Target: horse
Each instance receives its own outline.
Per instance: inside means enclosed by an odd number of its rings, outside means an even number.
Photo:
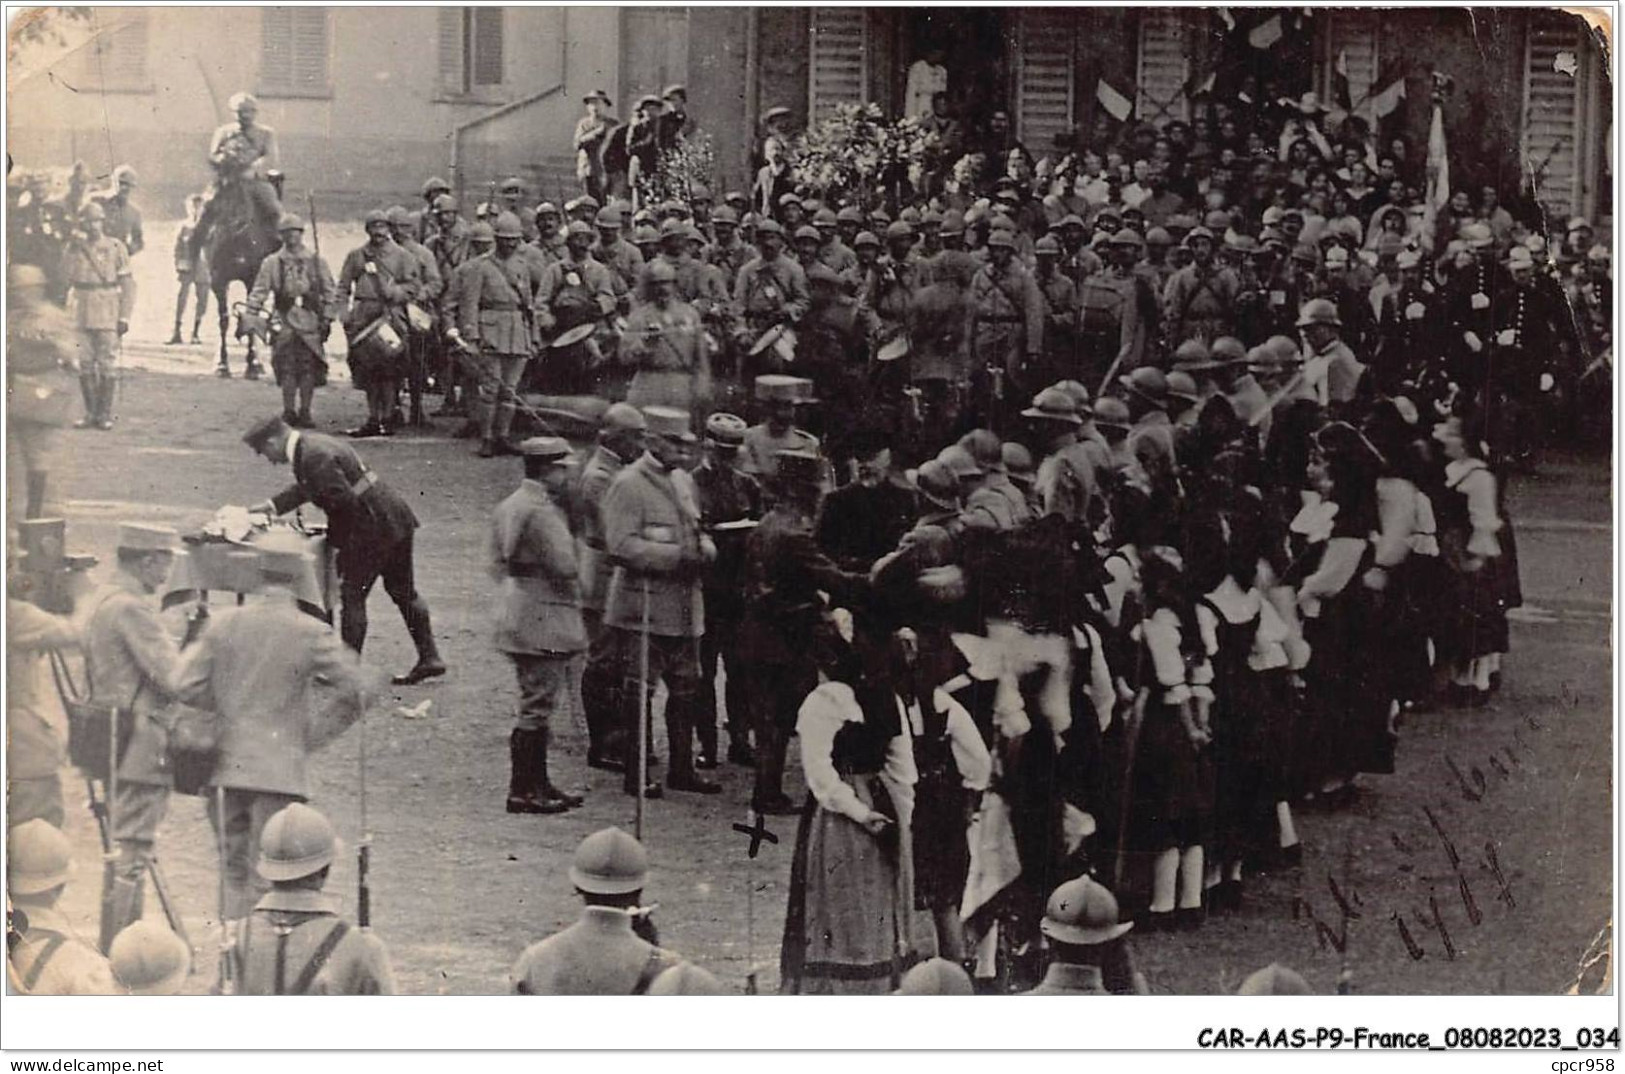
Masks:
[[[220,337],[217,377],[230,378],[227,331],[231,309],[228,303],[228,292],[232,282],[242,282],[245,292],[251,291],[263,259],[281,246],[275,220],[262,219],[255,211],[253,200],[242,182],[222,183],[217,194],[207,234],[199,237],[210,270],[211,288],[218,312]],[[238,338],[246,337],[248,350],[244,377],[258,380],[264,371],[257,358],[255,335],[244,330],[239,319]]]

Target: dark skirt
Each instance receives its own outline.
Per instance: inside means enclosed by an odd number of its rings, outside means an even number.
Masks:
[[[1225,694],[1218,699],[1212,712],[1214,785],[1214,848],[1221,861],[1238,860],[1257,847],[1273,846],[1275,802],[1282,799],[1283,771],[1279,719],[1272,711],[1279,703],[1279,691],[1271,689],[1267,677],[1276,674],[1240,669],[1227,678]]]
[[[1507,607],[1505,589],[1508,573],[1503,556],[1486,560],[1478,570],[1450,569],[1448,589],[1449,618],[1444,627],[1440,648],[1442,657],[1449,663],[1464,664],[1471,659],[1495,653],[1506,653],[1509,648],[1509,631],[1506,616]]]
[[[899,818],[895,841],[889,846],[847,816],[821,808],[810,794],[797,831],[781,959],[781,992],[788,994],[884,994],[896,990],[904,971],[936,952],[930,919],[915,921],[911,817]],[[858,798],[873,808],[889,794],[880,774],[847,776]]]
[[[971,797],[957,781],[930,779],[922,777],[915,789],[916,803],[912,825],[915,905],[917,909],[929,911],[958,908],[963,900],[970,861],[968,837]]]
[[[1361,772],[1392,774],[1395,742],[1388,729],[1389,689],[1382,646],[1374,642],[1385,628],[1357,574],[1339,595],[1323,602],[1319,618],[1305,620],[1305,638],[1312,651],[1305,677],[1308,684],[1307,726],[1299,750],[1310,789],[1331,779],[1343,779]]]
[[[1132,763],[1127,843],[1132,850],[1153,851],[1204,844],[1211,839],[1214,796],[1214,776],[1211,752],[1192,743],[1184,728],[1176,707],[1153,699],[1146,705]]]

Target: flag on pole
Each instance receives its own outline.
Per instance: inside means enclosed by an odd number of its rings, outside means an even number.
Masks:
[[[1096,99],[1107,112],[1120,122],[1125,120],[1133,113],[1133,102],[1103,79],[1097,80]]]
[[[1380,120],[1391,114],[1406,97],[1405,80],[1401,76],[1369,99],[1372,116]]]
[[[1280,15],[1274,15],[1250,31],[1248,37],[1249,44],[1253,47],[1259,49],[1269,49],[1285,35]]]
[[[1332,81],[1332,103],[1346,113],[1351,113],[1353,109],[1348,69],[1347,51],[1344,49],[1339,51],[1333,70]]]
[[[1427,204],[1430,209],[1436,210],[1448,203],[1450,196],[1450,178],[1448,154],[1441,105],[1436,102],[1433,106],[1428,142],[1426,170],[1427,178]]]
[[[1234,16],[1230,11],[1228,7],[1219,7],[1217,10],[1217,15],[1225,24],[1227,32],[1234,32],[1236,28],[1236,21]]]

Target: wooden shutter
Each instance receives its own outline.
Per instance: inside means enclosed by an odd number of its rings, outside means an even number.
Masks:
[[[1185,88],[1189,75],[1187,24],[1183,14],[1174,10],[1143,9],[1140,20],[1136,117],[1160,127],[1175,120],[1187,120],[1189,108]]]
[[[1020,12],[1020,32],[1017,59],[1017,117],[1018,138],[1038,157],[1052,148],[1054,134],[1070,131],[1073,123],[1074,93],[1073,61],[1074,37],[1077,15],[1069,9],[1037,8]]]
[[[1578,210],[1581,195],[1577,164],[1577,144],[1584,133],[1579,122],[1582,48],[1580,21],[1572,16],[1557,14],[1531,15],[1526,47],[1522,150],[1524,181],[1533,184],[1537,200],[1554,216],[1565,217]],[[1558,70],[1559,57],[1565,53],[1575,65],[1566,72]]]
[[[465,93],[464,72],[465,68],[463,23],[464,19],[464,9],[455,7],[437,7],[437,56],[439,81],[443,90],[452,93]]]
[[[1372,119],[1370,96],[1382,88],[1375,85],[1379,69],[1377,12],[1351,9],[1332,9],[1327,11],[1327,54],[1321,91],[1322,97],[1329,105],[1333,103],[1332,78],[1339,55],[1346,56],[1350,96],[1354,114]]]
[[[304,8],[262,8],[262,35],[260,84],[263,92],[319,96],[329,93],[329,13],[327,8],[308,7]]]
[[[867,11],[863,7],[849,8],[814,8],[811,14],[810,115],[813,121],[823,118],[835,105],[859,103],[867,99]]]
[[[504,23],[504,9],[500,7],[478,7],[473,9],[472,42],[473,65],[471,83],[476,87],[501,85],[504,79],[503,29]]]

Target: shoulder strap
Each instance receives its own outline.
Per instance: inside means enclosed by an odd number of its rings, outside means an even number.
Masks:
[[[666,968],[662,949],[656,947],[651,949],[649,956],[632,989],[631,995],[645,995],[655,979]]]
[[[346,937],[350,930],[349,924],[341,919],[336,921],[332,929],[327,933],[294,983],[291,994],[302,995],[306,993],[337,947]]]
[[[51,960],[59,949],[66,944],[67,938],[58,932],[50,931],[47,940],[23,977],[22,984],[24,991],[31,993]]]

